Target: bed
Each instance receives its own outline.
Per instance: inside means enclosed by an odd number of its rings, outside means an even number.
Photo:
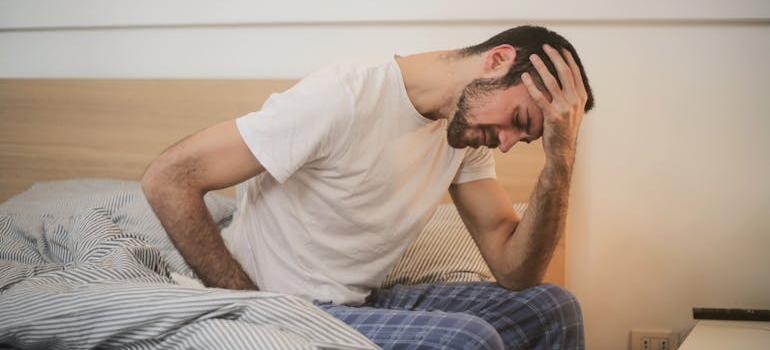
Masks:
[[[256,110],[270,93],[284,90],[295,82],[291,80],[4,79],[0,81],[0,311],[0,348],[80,348],[121,347],[129,349],[237,348],[264,349],[371,349],[377,347],[345,325],[305,301],[289,296],[265,292],[246,292],[204,288],[174,248],[144,199],[138,181],[147,164],[162,150],[183,137],[206,126]],[[489,280],[493,279],[448,198],[388,276],[383,286],[438,281]],[[498,177],[522,213],[526,202],[543,162],[540,144],[518,146],[504,157],[497,153]],[[206,204],[221,227],[227,225],[235,209],[234,188],[207,194]],[[557,247],[545,281],[564,285],[564,242]]]

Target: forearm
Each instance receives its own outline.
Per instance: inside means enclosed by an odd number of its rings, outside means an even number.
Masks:
[[[542,171],[531,196],[527,210],[506,242],[507,267],[498,279],[501,284],[512,289],[522,289],[536,285],[541,282],[556,247],[565,229],[569,198],[570,182],[572,170],[572,160],[549,161]]]
[[[154,186],[146,181],[142,183],[151,206],[176,248],[206,286],[231,289],[249,289],[256,290],[257,286],[253,283],[227,249],[221,237],[217,226],[206,206],[201,193],[195,191],[163,186]]]

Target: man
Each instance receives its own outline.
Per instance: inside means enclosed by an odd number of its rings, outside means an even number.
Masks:
[[[559,287],[539,284],[563,229],[578,131],[584,112],[592,107],[593,99],[574,47],[559,35],[541,27],[525,26],[507,30],[478,45],[459,50],[428,52],[366,64],[340,64],[314,73],[284,93],[271,96],[260,111],[209,128],[191,136],[162,153],[149,167],[142,181],[145,193],[176,247],[207,286],[235,289],[258,289],[302,296],[355,328],[384,348],[582,348],[582,317],[574,297]],[[447,189],[498,283],[458,283],[397,287],[391,290],[375,290],[413,237],[422,229]],[[525,215],[519,220],[508,197],[495,178],[491,147],[505,152],[520,141],[529,142],[542,137],[546,161]],[[247,181],[248,187],[231,226],[221,235],[201,199],[206,192]]]

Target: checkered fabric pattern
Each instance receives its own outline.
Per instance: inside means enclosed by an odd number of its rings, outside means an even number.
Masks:
[[[321,308],[350,325],[384,349],[584,349],[583,323],[580,307],[573,295],[559,286],[544,284],[518,292],[507,290],[492,282],[468,282],[461,283],[426,284],[409,286],[396,286],[388,290],[381,290],[372,295],[366,305],[359,307],[318,304]]]

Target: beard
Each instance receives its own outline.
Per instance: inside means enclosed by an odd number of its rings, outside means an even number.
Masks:
[[[467,131],[477,127],[469,125],[467,120],[467,116],[469,112],[469,105],[473,103],[477,103],[480,98],[496,89],[500,89],[500,81],[492,79],[476,79],[466,85],[458,101],[456,111],[448,124],[447,131],[447,139],[448,143],[451,147],[461,149],[473,145],[476,147],[480,146],[478,138],[469,140],[466,136]],[[499,144],[497,137],[492,133],[487,133],[491,136],[488,142],[488,147],[493,148]],[[480,133],[485,131],[483,126],[478,126]]]
[[[468,146],[468,144],[464,137],[466,130],[470,129],[470,125],[468,124],[466,116],[467,108],[464,108],[461,96],[461,103],[458,103],[458,108],[451,120],[449,122],[447,129],[447,140],[449,145],[454,148],[464,148]]]

